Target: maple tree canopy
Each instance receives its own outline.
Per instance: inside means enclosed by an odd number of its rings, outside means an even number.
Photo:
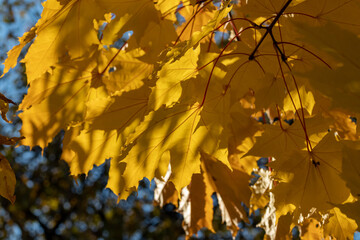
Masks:
[[[48,0],[43,3],[44,9],[36,25],[21,37],[18,45],[8,52],[4,74],[16,65],[22,48],[29,43],[30,47],[21,62],[25,64],[29,90],[19,107],[24,139],[0,139],[1,144],[13,144],[17,141],[24,145],[45,147],[61,129],[65,130],[62,158],[69,164],[72,175],[86,174],[95,165],[99,165],[111,157],[108,187],[123,200],[136,188],[143,177],[165,181],[161,194],[162,201],[178,204],[186,187],[189,195],[190,217],[186,227],[189,236],[205,226],[212,231],[212,193],[216,192],[222,201],[221,205],[234,231],[239,220],[246,218],[242,203],[253,210],[272,204],[276,207],[277,239],[286,238],[299,219],[305,219],[303,228],[310,232],[317,220],[323,227],[315,233],[321,237],[331,236],[341,239],[352,238],[359,225],[360,145],[359,123],[360,111],[360,0],[240,0],[236,1],[186,0]],[[273,186],[260,193],[248,183],[260,157],[268,158]],[[15,179],[8,161],[0,154],[0,194],[13,202]],[[13,102],[0,94],[1,115],[5,121],[8,104]]]

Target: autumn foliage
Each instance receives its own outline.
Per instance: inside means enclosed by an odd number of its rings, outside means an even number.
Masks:
[[[360,115],[360,25],[359,20],[360,0],[250,0],[246,1],[144,0],[48,0],[43,3],[44,10],[36,25],[19,39],[19,44],[9,51],[5,66],[4,74],[16,65],[21,50],[27,43],[31,45],[24,59],[29,90],[19,107],[22,124],[23,145],[45,147],[61,129],[65,130],[62,158],[69,164],[72,175],[86,174],[95,165],[99,165],[111,157],[108,187],[122,199],[127,197],[144,177],[163,181],[160,201],[175,203],[184,199],[184,187],[188,192],[187,200],[191,211],[187,227],[187,234],[196,233],[202,226],[212,230],[212,193],[216,192],[221,200],[223,211],[235,231],[238,220],[247,218],[242,203],[253,210],[266,207],[273,196],[276,211],[277,239],[287,238],[293,226],[303,219],[304,229],[314,228],[312,223],[318,220],[323,229],[315,233],[320,237],[333,236],[339,239],[352,238],[359,224],[360,207],[358,199],[360,192],[360,147],[358,119]],[[259,191],[249,185],[252,171],[258,168],[257,161],[260,157],[268,158],[273,186]],[[0,170],[4,167],[1,159]]]

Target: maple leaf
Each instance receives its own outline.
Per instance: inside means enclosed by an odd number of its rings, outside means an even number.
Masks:
[[[129,151],[123,160],[126,164],[126,168],[124,173],[124,177],[127,185],[126,189],[130,187],[137,186],[138,181],[145,177],[153,178],[160,159],[164,152],[170,151],[171,160],[170,162],[173,173],[170,179],[174,184],[178,191],[190,183],[190,176],[194,173],[199,173],[200,169],[200,155],[198,151],[198,147],[203,137],[204,133],[200,130],[196,131],[196,127],[200,119],[199,114],[200,110],[198,106],[191,107],[178,105],[170,109],[159,109],[159,111],[150,113],[144,120],[144,122],[136,129],[134,134],[128,140],[129,144],[136,140],[136,144]]]
[[[45,77],[34,80],[29,90],[35,89],[36,94],[31,94],[31,90],[19,108],[24,111],[19,115],[23,122],[22,134],[28,137],[24,140],[24,144],[32,146],[38,145],[44,148],[59,131],[67,126],[71,121],[80,121],[84,113],[84,100],[89,96],[90,80],[93,78],[91,72],[80,72],[77,67],[68,68],[59,66],[51,75],[46,72]]]
[[[106,87],[110,95],[115,94],[120,95],[121,93],[140,88],[144,83],[144,82],[152,72],[154,65],[143,62],[138,59],[144,54],[139,49],[135,49],[132,51],[127,52],[119,50],[120,49],[111,48],[107,51],[104,51],[104,56],[101,60],[103,61],[103,69],[110,69],[112,71],[104,72],[102,81]],[[105,65],[109,63],[109,65]]]
[[[249,151],[246,155],[250,155],[262,157],[274,157],[276,158],[284,156],[284,153],[290,153],[294,150],[304,149],[306,146],[303,127],[300,120],[289,126],[286,122],[279,123],[278,125],[265,125],[264,133],[261,137],[257,137],[257,140],[254,145]],[[309,138],[310,143],[314,146],[316,145],[325,133],[327,133],[329,127],[328,123],[325,119],[318,117],[310,119],[306,119],[306,127]]]
[[[93,0],[88,1],[80,0],[69,1],[63,5],[58,1],[54,0],[49,0],[43,3],[44,9],[41,18],[36,25],[36,38],[34,42],[30,47],[25,57],[22,61],[26,63],[26,70],[28,83],[39,77],[57,63],[60,57],[69,54],[71,58],[77,58],[81,57],[87,53],[90,47],[99,42],[96,31],[93,24],[93,19],[99,20],[103,18],[106,13],[104,9],[99,7],[98,2]],[[28,39],[28,35],[22,38]]]
[[[271,165],[276,172],[276,178],[281,181],[274,190],[277,208],[280,213],[286,205],[291,204],[298,207],[298,211],[306,215],[312,207],[316,208],[320,211],[326,211],[331,209],[331,203],[336,204],[344,202],[349,196],[350,192],[345,183],[339,175],[341,172],[341,144],[335,138],[331,131],[309,152],[294,151],[288,156],[279,156]],[[294,189],[292,186],[298,186]],[[332,186],[338,186],[335,188]]]
[[[12,100],[7,98],[1,93],[0,94],[0,110],[2,119],[7,122],[10,123],[10,121],[8,120],[6,115],[9,109],[9,103],[15,104]]]
[[[337,0],[321,0],[319,1],[304,1],[291,10],[290,14],[294,14],[294,20],[300,23],[306,23],[314,26],[319,26],[330,23],[335,24],[340,27],[346,29],[357,32],[360,25],[356,21],[357,17],[357,13],[360,9],[359,1]],[[332,41],[331,39],[328,40]]]
[[[360,147],[357,142],[353,142],[349,141],[344,141],[343,144],[344,145],[342,150],[343,152],[343,160],[341,177],[346,181],[346,185],[350,188],[351,192],[354,196],[359,196],[360,192],[360,189],[358,184],[357,183],[360,179],[360,165],[358,160],[360,155]]]
[[[228,148],[229,152],[229,161],[232,167],[246,172],[251,176],[252,171],[258,167],[256,162],[258,158],[251,156],[244,156],[254,146],[255,142],[255,136],[259,136],[262,130],[259,122],[254,119],[248,117],[249,112],[253,112],[250,110],[246,110],[240,107],[235,107],[232,109],[231,116],[232,120],[231,127],[232,130]]]
[[[276,238],[279,239],[287,239],[285,240],[292,239],[289,237],[289,233],[291,228],[292,218],[293,218],[292,214],[288,213],[288,214],[280,216],[277,221],[277,225]]]
[[[115,14],[115,19],[108,24],[103,33],[104,37],[101,41],[106,45],[112,45],[117,39],[121,38],[124,33],[128,31],[133,31],[132,37],[134,40],[136,46],[142,46],[141,42],[144,37],[146,42],[152,41],[152,44],[146,43],[147,47],[146,50],[151,51],[152,47],[160,42],[163,42],[159,45],[165,48],[165,44],[168,43],[169,39],[175,38],[175,29],[170,20],[164,20],[160,18],[161,14],[156,8],[153,2],[148,0],[133,1],[123,0],[119,1],[115,0],[109,1],[100,1],[101,6],[111,13]],[[164,42],[157,37],[160,37],[149,30],[154,30],[155,26],[162,29],[160,36],[164,39],[168,40]]]
[[[168,203],[172,203],[174,206],[179,207],[179,195],[174,185],[171,181],[168,181],[164,183],[164,187],[162,188],[160,193],[159,196],[160,197],[157,201],[161,204],[164,205]],[[158,181],[157,186],[160,186],[159,182]],[[159,189],[158,187],[157,190]]]
[[[6,198],[12,203],[14,203],[16,198],[14,195],[15,189],[16,180],[15,175],[7,159],[0,153],[0,173],[1,178],[0,187],[0,195]]]
[[[182,46],[182,53],[186,52],[188,49],[196,45],[201,42],[202,39],[206,37],[210,34],[219,26],[221,22],[227,15],[231,10],[231,5],[225,5],[225,7],[221,8],[220,11],[217,11],[212,19],[209,20],[206,25],[204,25],[201,29],[201,31],[196,31],[196,32],[192,34],[191,38],[187,41],[185,42],[185,46]]]
[[[204,26],[211,20],[212,20],[217,11],[215,6],[209,1],[203,5],[194,5],[196,6],[189,5],[185,5],[179,10],[179,14],[185,19],[185,22],[180,25],[176,30],[179,36],[177,40],[186,40],[191,38],[194,32],[201,31],[203,26]]]
[[[70,164],[71,171],[74,176],[85,173],[92,169],[93,165],[100,165],[105,159],[112,158],[119,156],[125,145],[128,134],[132,133],[145,116],[147,108],[147,97],[151,91],[144,87],[139,89],[127,92],[119,96],[100,98],[89,102],[85,119],[91,124],[75,136],[70,138],[65,145],[66,149],[70,150],[73,154],[67,155],[62,157]]]
[[[355,201],[357,202],[349,202],[344,204],[340,204],[336,205],[336,208],[334,208],[335,215],[334,216],[340,215],[339,220],[338,220],[341,226],[344,225],[346,227],[338,229],[336,222],[334,224],[337,228],[336,230],[341,232],[340,234],[344,236],[348,235],[350,237],[353,231],[358,229],[360,225],[360,222],[358,217],[359,215],[359,210],[360,208],[359,201]],[[355,219],[356,225],[354,222]],[[347,217],[343,216],[346,215]],[[328,230],[331,231],[331,229]],[[334,218],[333,221],[335,220]]]
[[[215,190],[212,185],[208,182],[209,180],[205,173],[200,174],[194,174],[191,181],[190,185],[190,189],[191,211],[190,228],[189,230],[190,234],[196,234],[200,229],[205,227],[211,231],[214,231],[212,224],[213,212],[213,201],[211,196]]]
[[[179,0],[170,1],[162,0],[158,0],[155,6],[161,12],[163,17],[167,19],[169,19],[174,22],[176,21],[176,11],[179,6],[179,5],[181,1],[183,5],[188,5],[189,3],[189,1],[187,0],[183,1]]]
[[[335,206],[330,212],[331,216],[328,223],[324,226],[324,233],[327,235],[333,236],[340,239],[352,239],[354,233],[357,228],[357,225],[353,219],[350,219],[337,208]]]
[[[335,107],[339,107],[355,111],[359,109],[358,103],[359,89],[359,85],[355,77],[359,72],[359,67],[357,63],[359,60],[359,56],[355,53],[359,51],[358,47],[360,40],[356,35],[335,25],[328,23],[327,25],[319,27],[313,27],[305,25],[301,26],[296,25],[298,30],[302,33],[302,37],[306,39],[306,42],[313,44],[317,48],[321,48],[323,52],[335,58],[336,64],[334,71],[324,67],[319,67],[308,73],[307,77],[315,87],[331,98]],[[338,44],[339,41],[345,42],[353,47],[347,49],[346,45]]]
[[[251,192],[248,186],[248,181],[250,180],[250,176],[246,173],[240,170],[235,169],[232,171],[224,164],[218,161],[214,158],[210,156],[205,153],[202,153],[202,170],[207,173],[208,181],[210,181],[214,188],[220,195],[225,205],[227,213],[230,215],[230,218],[234,227],[236,227],[238,219],[246,219],[245,211],[241,204],[242,202],[248,206],[249,204]],[[230,184],[237,181],[237,185]]]
[[[158,79],[150,97],[149,104],[155,109],[153,110],[158,110],[164,103],[166,107],[171,106],[178,101],[182,93],[182,88],[180,83],[195,76],[198,73],[197,68],[197,62],[198,58],[197,56],[200,51],[199,47],[195,49],[190,49],[178,60],[172,63],[166,63],[161,69],[158,73]]]
[[[283,110],[286,111],[294,111],[294,107],[296,109],[295,110],[303,108],[306,109],[309,114],[312,115],[312,111],[314,107],[315,103],[313,95],[310,91],[306,92],[305,88],[306,87],[302,86],[299,89],[299,94],[297,97],[293,98],[293,102],[291,99],[290,95],[295,96],[297,95],[298,91],[296,90],[290,92],[284,99],[284,103]],[[300,103],[301,100],[301,105]]]

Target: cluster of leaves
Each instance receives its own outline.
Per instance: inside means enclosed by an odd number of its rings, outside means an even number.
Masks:
[[[56,137],[53,141],[44,151],[44,157],[41,156],[41,148],[36,148],[32,151],[24,151],[25,146],[16,149],[10,148],[4,150],[6,156],[12,164],[18,183],[16,187],[17,200],[14,205],[4,199],[0,199],[0,239],[7,239],[119,239],[138,239],[142,238],[151,239],[175,239],[184,237],[184,231],[181,224],[183,219],[181,215],[175,212],[173,207],[169,206],[162,208],[158,206],[153,206],[153,188],[149,187],[150,181],[141,181],[138,195],[132,194],[127,201],[120,201],[117,205],[117,197],[108,189],[104,189],[108,178],[109,161],[89,172],[89,176],[85,178],[84,174],[78,177],[76,183],[69,173],[69,168],[65,161],[60,161],[62,133]]]
[[[69,167],[64,161],[60,161],[62,134],[58,134],[45,149],[42,157],[40,148],[36,147],[31,151],[24,151],[25,147],[0,149],[11,163],[17,179],[16,191],[17,201],[13,204],[4,199],[0,199],[0,225],[4,227],[0,228],[0,239],[77,239],[81,238],[94,239],[184,239],[185,232],[182,227],[183,216],[175,211],[175,205],[167,204],[162,207],[153,204],[155,183],[145,179],[139,182],[138,192],[130,195],[126,201],[122,200],[117,204],[117,197],[108,189],[104,189],[108,179],[109,161],[91,170],[85,179],[85,174],[80,175],[75,182],[69,174]],[[198,237],[192,236],[191,239],[232,239],[231,232],[226,230],[226,225],[222,223],[221,213],[218,204],[215,199],[213,225],[216,233],[203,229],[199,232]],[[243,223],[236,239],[254,239],[254,236],[259,235],[259,228],[254,229],[259,220],[260,212],[256,212],[257,220],[250,216],[253,224]]]
[[[221,196],[223,209],[233,229],[237,229],[237,221],[246,218],[242,203],[254,210],[266,206],[269,200],[269,189],[260,193],[249,187],[251,173],[259,157],[269,157],[275,186],[271,191],[274,195],[279,239],[288,235],[292,226],[302,218],[317,218],[323,225],[323,234],[343,239],[350,238],[358,227],[360,150],[359,133],[356,123],[359,113],[359,32],[358,15],[360,8],[360,0],[250,0],[246,1],[144,0],[135,1],[121,0],[48,0],[43,3],[44,10],[38,23],[19,39],[20,43],[8,53],[4,73],[16,65],[21,49],[34,39],[24,59],[29,90],[20,106],[23,125],[21,132],[25,137],[22,144],[44,148],[61,129],[65,130],[62,158],[69,163],[71,174],[76,176],[83,173],[111,158],[108,187],[122,199],[130,195],[144,177],[162,179],[166,182],[161,193],[163,201],[177,204],[185,187],[189,193],[187,200],[191,210],[186,233],[193,234],[203,227],[212,230],[212,193],[216,192]],[[221,43],[214,41],[221,38]]]

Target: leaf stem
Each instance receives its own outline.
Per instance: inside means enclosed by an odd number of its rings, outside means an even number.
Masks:
[[[207,93],[210,83],[211,78],[216,65],[222,55],[229,45],[235,40],[236,36],[232,38],[221,51],[218,57],[215,59],[214,64],[210,73],[207,84],[206,85],[204,93],[202,102],[201,102],[200,106],[204,106],[203,105],[205,102],[206,97]],[[253,28],[254,27],[248,27],[243,29],[237,34],[239,35],[243,32],[249,29]]]
[[[180,38],[184,32],[191,22],[195,21],[195,18],[197,14],[201,11],[210,3],[212,2],[210,1],[204,4],[200,7],[197,7],[197,9],[193,16],[189,19],[182,30],[179,34],[174,44],[173,44],[174,46],[179,42]],[[196,5],[199,6],[201,5]]]
[[[104,69],[100,74],[100,75],[104,74],[107,69],[108,69],[110,65],[115,59],[123,48],[124,48],[127,43],[127,41],[125,41],[123,45],[118,50],[114,56],[112,58]]]
[[[230,23],[235,33],[237,41],[241,41],[240,37],[238,33],[238,31],[236,27],[236,26],[233,21],[233,17],[231,11],[228,13],[228,15],[230,19]]]
[[[304,131],[307,147],[308,152],[310,152],[312,151],[312,147],[310,141],[305,124],[305,118],[303,110],[302,113],[303,116],[301,117],[298,110],[296,109],[296,105],[292,96],[290,90],[286,81],[285,75],[283,69],[281,65],[281,60],[280,62],[279,54],[277,54],[278,63],[279,63],[280,70],[284,83],[287,93],[288,93],[293,106],[294,106],[295,110],[295,114],[297,115],[301,125]],[[300,100],[300,105],[302,109],[303,107],[302,108],[301,98]],[[300,99],[300,95],[298,91],[297,92]],[[287,63],[285,62],[288,67],[289,67]],[[296,86],[298,85],[295,82]]]

